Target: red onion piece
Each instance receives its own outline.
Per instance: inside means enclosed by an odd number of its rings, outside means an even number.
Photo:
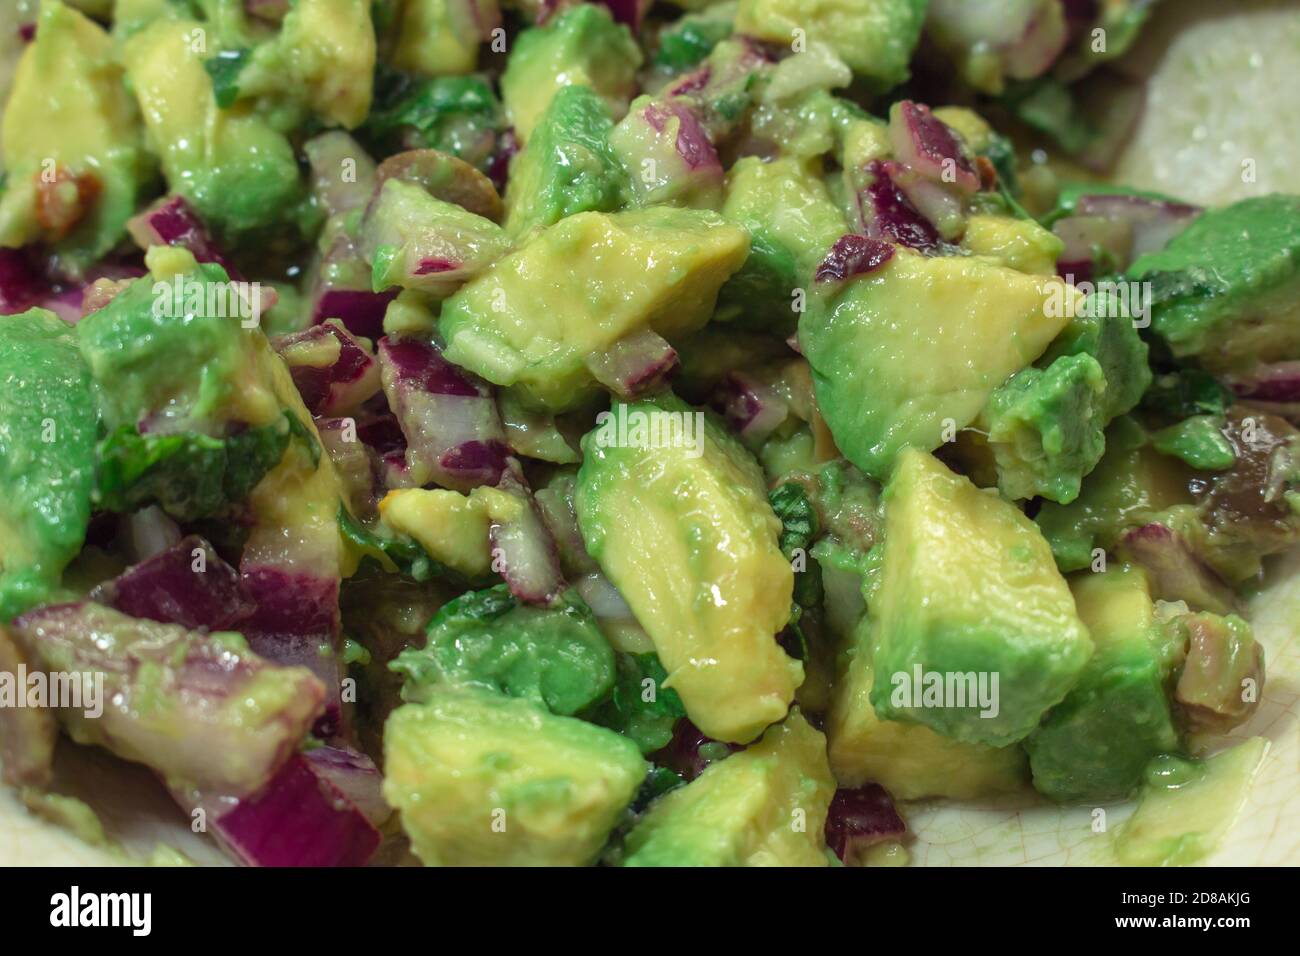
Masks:
[[[1236,598],[1230,588],[1199,558],[1181,535],[1161,523],[1150,523],[1125,533],[1120,543],[1120,551],[1145,569],[1150,577],[1154,596],[1165,601],[1184,601],[1195,610],[1203,610],[1221,614],[1235,612]]]
[[[894,255],[894,245],[882,240],[856,234],[847,234],[836,241],[831,250],[815,272],[815,282],[841,281],[855,275],[868,274],[885,265]]]
[[[825,826],[826,845],[846,864],[855,865],[860,859],[863,851],[874,844],[903,837],[906,832],[906,826],[887,791],[878,784],[868,784],[857,789],[838,789],[831,802]]]
[[[889,126],[890,140],[896,159],[930,181],[946,185],[965,195],[972,195],[980,189],[980,178],[972,161],[966,154],[955,132],[932,114],[928,106],[904,99],[891,108]]]
[[[678,354],[669,343],[651,329],[643,329],[619,340],[603,352],[590,354],[586,360],[586,367],[598,381],[620,398],[632,398],[661,389],[678,369]]]
[[[273,343],[276,350],[287,363],[294,382],[308,410],[314,415],[336,415],[359,406],[377,394],[381,387],[378,363],[369,349],[348,331],[334,323],[326,322],[302,331],[277,338]],[[330,339],[338,342],[338,358],[327,367],[308,364],[312,347],[321,345]]]
[[[144,211],[128,221],[127,230],[141,249],[146,249],[153,245],[179,246],[190,251],[198,262],[219,264],[234,282],[242,278],[215,244],[209,231],[196,211],[183,197],[172,195],[160,198]]]

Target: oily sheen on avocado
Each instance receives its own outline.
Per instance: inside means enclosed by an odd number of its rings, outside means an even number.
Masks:
[[[1260,193],[1214,208],[1102,180],[1136,100],[1118,81],[1151,3],[757,0],[669,5],[485,0],[322,0],[236,4],[46,0],[12,7],[21,21],[0,50],[0,704],[12,670],[88,696],[0,707],[0,778],[33,813],[70,824],[116,862],[138,859],[120,807],[98,820],[100,783],[76,768],[122,764],[161,787],[142,815],[171,800],[200,847],[247,866],[852,866],[908,863],[935,807],[1103,807],[1138,800],[1113,863],[1193,863],[1225,839],[1268,747],[1247,728],[1276,677],[1254,632],[1247,601],[1271,562],[1300,541],[1300,337],[1295,334],[1300,197]]]

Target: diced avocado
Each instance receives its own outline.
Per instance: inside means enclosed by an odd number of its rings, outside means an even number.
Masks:
[[[1118,566],[1101,573],[1081,573],[1070,580],[1078,612],[1096,647],[1073,690],[1044,719],[1042,724],[1026,741],[1035,789],[1054,800],[1062,802],[1119,800],[1125,798],[1140,784],[1144,768],[1153,756],[1178,748],[1179,739],[1172,721],[1166,686],[1173,663],[1169,632],[1157,619],[1145,576],[1140,569]]]
[[[1063,356],[1089,354],[1100,364],[1107,385],[1101,405],[1102,424],[1107,425],[1115,418],[1128,412],[1136,406],[1151,383],[1152,375],[1148,361],[1148,347],[1139,335],[1132,318],[1123,312],[1104,290],[1088,296],[1060,335],[1054,340],[1038,363],[1043,368]]]
[[[697,12],[690,12],[665,27],[658,35],[658,46],[653,60],[654,66],[672,73],[684,72],[704,60],[718,43],[732,35],[734,19],[738,4],[733,0],[714,3]]]
[[[703,209],[717,209],[721,202],[724,172],[710,135],[701,121],[695,103],[683,97],[671,97],[658,100],[644,94],[632,102],[626,114],[610,133],[610,145],[626,173],[630,199],[637,207],[664,203]]]
[[[1234,824],[1249,794],[1251,785],[1271,743],[1264,737],[1251,737],[1207,759],[1195,762],[1170,755],[1155,758],[1147,769],[1138,809],[1115,834],[1115,854],[1122,865],[1151,867],[1193,864],[1211,853]]]
[[[375,35],[369,0],[296,0],[285,14],[279,34],[271,41],[255,46],[238,72],[239,94],[271,92],[299,101],[322,122],[351,129],[361,124],[370,109],[376,57]],[[409,7],[420,8],[420,0],[413,0]]]
[[[1151,282],[1151,327],[1179,358],[1195,356],[1204,367],[1216,371],[1300,356],[1300,197],[1277,194],[1243,200],[1226,207],[1205,212],[1161,250],[1141,257],[1128,269],[1128,279]]]
[[[1080,495],[1067,505],[1046,501],[1034,519],[1048,542],[1061,570],[1067,572],[1087,568],[1094,560],[1094,549],[1112,547],[1125,530],[1144,524],[1168,508],[1193,503],[1188,484],[1190,475],[1182,463],[1158,453],[1149,445],[1142,429],[1131,418],[1121,417],[1108,430],[1106,451],[1098,465],[1083,482]]]
[[[814,271],[836,240],[850,230],[820,177],[798,160],[779,158],[766,163],[754,156],[739,159],[728,172],[722,217],[745,227],[751,236],[750,254],[741,270],[728,281],[719,294],[718,320],[732,319],[747,326],[771,328],[784,336],[793,333],[798,320],[794,289],[810,287]]]
[[[439,199],[420,186],[397,179],[387,179],[367,213],[362,233],[362,247],[372,264],[372,290],[379,292],[395,286],[418,291],[434,302],[447,298],[465,283],[484,272],[512,247],[501,226],[456,204]]]
[[[800,344],[811,366],[819,408],[845,457],[874,477],[885,478],[901,447],[937,448],[950,433],[973,422],[993,391],[1015,372],[1034,361],[1065,326],[1072,309],[1050,309],[1054,295],[1077,301],[1078,293],[1058,280],[1027,275],[979,257],[925,257],[900,247],[883,267],[811,295],[799,329]]]
[[[129,84],[140,106],[151,148],[158,154],[170,188],[192,202],[203,218],[226,238],[270,228],[291,219],[295,207],[305,196],[296,158],[286,137],[243,102],[226,111],[216,106],[212,81],[194,39],[204,28],[193,20],[160,18],[127,39],[124,56]]]
[[[1233,445],[1224,434],[1225,422],[1223,416],[1207,415],[1197,415],[1185,419],[1157,432],[1152,435],[1152,446],[1162,454],[1178,458],[1191,468],[1207,471],[1222,471],[1233,467],[1237,460]]]
[[[1046,711],[1063,699],[1074,684],[1093,650],[1089,635],[1075,610],[1073,598],[1036,526],[1018,508],[953,473],[931,455],[910,448],[901,453],[885,492],[886,528],[880,589],[869,609],[874,638],[873,666],[878,677],[870,694],[878,716],[924,724],[953,739],[1002,746],[1025,738]]]
[[[0,392],[5,398],[0,404],[0,625],[29,608],[49,600],[63,570],[81,548],[90,517],[97,417],[89,372],[78,350],[74,330],[48,311],[36,309],[20,314],[0,316]]]
[[[407,704],[394,711],[385,724],[385,800],[398,810],[417,857],[430,866],[495,865],[577,866],[593,862],[650,769],[633,742],[614,732],[576,719],[552,715],[534,703],[485,691],[449,690],[435,694],[427,704]]]
[[[790,617],[794,573],[777,545],[781,524],[771,510],[759,466],[744,448],[713,421],[678,400],[665,398],[656,403],[618,404],[583,441],[584,461],[578,476],[575,503],[579,525],[589,553],[616,586],[651,639],[669,675],[667,682],[681,697],[693,722],[711,738],[742,743],[755,739],[766,726],[782,718],[804,673],[800,664],[786,655],[774,638]],[[674,429],[685,441],[650,441],[648,430],[652,425],[662,438]]]
[[[286,370],[256,326],[246,327],[257,308],[216,264],[197,264],[191,254],[178,247],[153,247],[146,258],[154,273],[131,283],[102,308],[89,314],[76,328],[80,352],[90,372],[104,436],[97,448],[95,504],[109,510],[130,510],[156,501],[181,520],[211,516],[244,497],[281,458],[294,434],[319,455],[317,440],[302,422],[310,418],[303,408],[290,413],[277,392],[271,368]]]
[[[777,866],[819,867],[829,865],[823,830],[835,786],[826,757],[825,738],[796,710],[782,723],[769,729],[758,743],[709,766],[696,780],[659,798],[625,837],[622,865],[634,867],[744,867]]]
[[[526,148],[513,160],[506,198],[507,210],[506,231],[517,237],[535,226],[549,226],[567,216],[586,211],[613,212],[622,206],[627,187],[626,174],[610,146],[609,136],[613,126],[607,105],[590,88],[574,85],[559,89],[541,115]]]
[[[1066,504],[1078,496],[1083,477],[1096,466],[1105,451],[1103,405],[1107,383],[1100,364],[1091,355],[1079,354],[1060,357],[1044,369],[1032,367],[1020,371],[993,393],[976,426],[984,432],[995,459],[1000,491],[1010,499],[1025,499],[1039,496]]]
[[[425,701],[437,696],[451,686],[477,687],[528,700],[564,717],[579,714],[605,698],[614,686],[615,660],[613,651],[596,624],[592,611],[573,591],[566,592],[555,606],[543,608],[520,604],[503,584],[485,590],[468,592],[444,606],[427,625],[427,645],[402,652],[390,667],[407,676],[402,698],[409,701]]]
[[[905,81],[909,75],[908,64],[919,39],[925,18],[926,0],[775,0],[741,0],[736,19],[736,32],[786,47],[801,52],[811,43],[821,43],[828,46],[861,77],[877,89],[887,89]]]
[[[1036,275],[1051,276],[1056,274],[1056,261],[1064,246],[1060,239],[1030,219],[984,214],[969,216],[960,246],[973,255],[985,256],[1018,271]]]
[[[566,9],[541,26],[525,29],[516,38],[505,70],[501,77],[501,92],[506,111],[521,141],[526,143],[555,93],[565,85],[582,85],[592,88],[605,102],[614,118],[621,118],[636,89],[636,72],[644,59],[627,25],[616,23],[604,5],[584,3]]]
[[[395,489],[380,500],[378,507],[381,521],[392,530],[409,536],[419,542],[426,552],[437,561],[469,577],[478,577],[486,574],[490,569],[489,517],[483,502],[478,498],[448,489]]]
[[[840,786],[854,788],[873,782],[881,784],[897,799],[908,800],[935,797],[970,799],[1018,791],[1027,781],[1025,754],[1019,744],[1001,748],[952,740],[925,726],[878,718],[869,698],[874,679],[871,663],[871,628],[865,621],[857,629],[849,660],[834,686],[834,695],[826,727],[831,767]]]
[[[557,412],[577,407],[600,391],[584,360],[607,350],[622,337],[647,328],[673,342],[701,328],[710,318],[718,288],[740,267],[749,248],[746,231],[707,212],[664,207],[610,214],[584,212],[562,219],[504,258],[444,302],[439,322],[447,359],[497,384],[512,387],[521,401],[531,407]]]
[[[0,193],[0,246],[19,246],[38,239],[51,243],[57,263],[67,272],[77,273],[109,251],[124,236],[126,223],[154,172],[143,144],[140,116],[123,83],[123,76],[108,35],[94,21],[56,0],[47,0],[41,5],[35,41],[26,48],[18,64],[3,115],[0,151],[8,185]]]
[[[497,0],[408,0],[403,6],[393,63],[401,69],[430,76],[472,73],[477,67],[479,47],[485,38],[485,29],[500,22],[500,14]]]

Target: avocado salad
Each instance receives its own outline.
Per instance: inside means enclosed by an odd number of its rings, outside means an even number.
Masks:
[[[849,866],[907,863],[914,801],[1101,807],[1138,802],[1125,863],[1192,863],[1231,822],[1201,807],[1242,794],[1268,743],[1241,735],[1265,691],[1265,656],[1245,609],[1269,559],[1300,542],[1300,197],[1268,193],[1211,209],[1104,177],[1137,114],[1118,61],[1152,12],[1149,0],[605,0],[2,0],[0,171],[0,775],[33,813],[99,823],[65,791],[68,755],[91,747],[148,770],[187,826],[241,865]]]

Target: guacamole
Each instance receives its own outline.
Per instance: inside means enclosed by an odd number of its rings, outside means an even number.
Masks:
[[[1231,790],[1215,776],[1245,757],[1198,762],[1204,736],[1232,732],[1256,712],[1269,669],[1247,611],[1268,559],[1300,544],[1300,196],[1260,195],[1213,209],[1120,184],[1061,179],[1045,149],[1096,165],[1105,142],[1088,109],[1116,57],[1136,41],[1150,4],[917,0],[675,0],[673,5],[484,0],[39,1],[7,79],[0,133],[0,664],[80,693],[0,717],[0,780],[38,788],[52,780],[56,735],[146,768],[234,861],[253,865],[818,866],[904,859],[911,800],[1042,802],[1086,807],[1141,797],[1123,861],[1190,860],[1163,818],[1160,773],[1188,774],[1192,803]],[[1197,823],[1195,849],[1222,833]]]

